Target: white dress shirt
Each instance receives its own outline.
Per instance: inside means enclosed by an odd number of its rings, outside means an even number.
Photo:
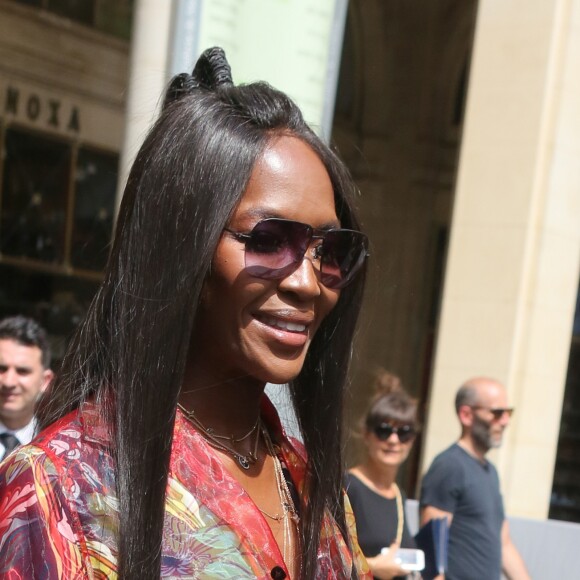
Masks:
[[[28,444],[32,440],[36,433],[37,424],[35,419],[33,418],[30,423],[23,427],[17,430],[13,430],[9,429],[0,421],[0,434],[6,432],[11,433],[16,436],[22,445]],[[0,440],[0,458],[4,456],[5,448]]]

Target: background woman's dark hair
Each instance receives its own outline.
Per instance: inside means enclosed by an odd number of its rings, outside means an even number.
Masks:
[[[40,423],[43,428],[92,397],[113,429],[120,520],[119,576],[124,579],[159,579],[165,495],[176,407],[189,349],[195,347],[196,336],[191,336],[201,289],[223,230],[243,195],[255,163],[270,141],[280,135],[293,135],[311,146],[327,169],[334,188],[337,214],[344,228],[360,228],[353,210],[354,185],[342,162],[306,125],[297,106],[284,94],[263,83],[234,87],[222,49],[210,49],[201,56],[192,75],[177,75],[168,89],[162,113],[137,155],[126,186],[105,279],[68,348],[60,374],[46,403],[41,407]],[[328,507],[347,538],[341,487],[343,467],[341,441],[343,393],[365,278],[363,271],[351,285],[343,289],[337,305],[320,327],[310,347],[302,372],[290,386],[308,457],[304,495],[309,501],[301,506],[302,528],[303,579],[314,578],[323,512]]]
[[[363,431],[369,431],[384,422],[393,422],[401,424],[410,424],[417,430],[419,429],[418,412],[418,401],[410,396],[404,388],[400,378],[380,367],[376,372],[374,387],[375,391],[363,420]]]

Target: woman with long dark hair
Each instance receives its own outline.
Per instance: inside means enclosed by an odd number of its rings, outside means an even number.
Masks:
[[[178,75],[169,86],[162,113],[135,159],[126,187],[105,279],[67,351],[60,373],[40,411],[41,435],[0,467],[0,576],[9,570],[31,578],[97,578],[118,576],[124,579],[191,578],[363,578],[367,569],[353,532],[353,522],[342,491],[341,428],[343,393],[364,282],[367,241],[359,229],[352,202],[355,189],[344,165],[305,123],[297,106],[284,94],[263,83],[235,87],[222,50],[210,49],[201,56],[192,75]],[[288,384],[305,446],[286,438],[272,406],[263,394],[265,383]]]
[[[379,580],[388,580],[409,576],[397,561],[396,554],[399,548],[416,548],[415,542],[409,531],[405,515],[404,503],[405,498],[396,481],[399,469],[410,453],[418,428],[418,403],[404,390],[400,378],[384,369],[378,369],[375,381],[375,392],[362,422],[362,434],[366,448],[366,456],[363,462],[350,469],[347,475],[346,487],[355,517],[359,543],[374,577]],[[384,548],[388,549],[387,553],[382,552]]]

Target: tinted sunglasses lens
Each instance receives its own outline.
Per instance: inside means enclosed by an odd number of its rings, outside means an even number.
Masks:
[[[251,275],[265,279],[270,279],[282,277],[291,271],[302,259],[312,239],[312,230],[308,225],[288,220],[268,219],[257,223],[249,235],[245,248],[245,265]]]
[[[411,440],[415,435],[415,431],[413,427],[406,425],[396,428],[386,423],[382,423],[374,428],[373,431],[378,439],[385,442],[394,433],[396,433],[400,442],[405,443]]]
[[[392,434],[394,430],[392,426],[388,424],[381,424],[372,429],[377,438],[382,441],[386,441]]]
[[[325,235],[323,242],[319,251],[321,259],[321,281],[326,287],[336,289],[344,287],[352,280],[363,265],[366,259],[367,254],[368,238],[360,232],[349,230],[339,230],[328,231]]]
[[[494,420],[499,420],[503,418],[504,414],[507,414],[508,417],[511,417],[513,413],[514,409],[512,408],[504,408],[506,409],[500,408],[502,409],[490,409],[491,413],[493,414]]]
[[[415,432],[413,428],[410,426],[403,426],[398,429],[398,436],[401,443],[404,443],[409,441],[415,436]]]

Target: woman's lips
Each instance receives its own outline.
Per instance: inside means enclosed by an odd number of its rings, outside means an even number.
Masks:
[[[291,332],[305,332],[308,325],[298,322],[290,321],[281,319],[266,315],[258,318],[263,324]]]
[[[301,347],[308,341],[308,329],[312,319],[292,319],[288,317],[278,317],[267,314],[256,314],[255,319],[265,328],[269,335],[278,342],[291,347]]]

